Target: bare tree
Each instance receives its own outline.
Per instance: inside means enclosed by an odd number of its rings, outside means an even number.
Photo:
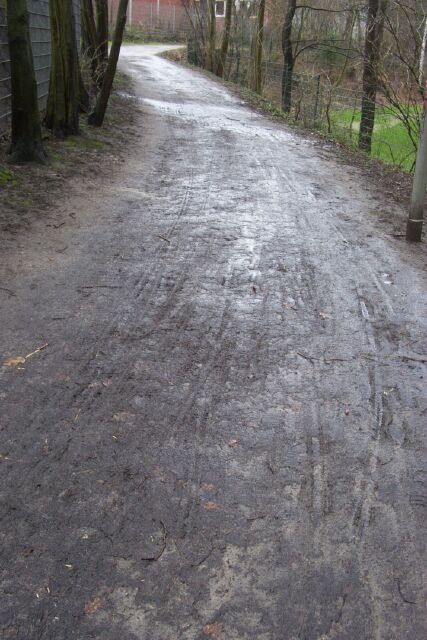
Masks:
[[[29,16],[25,0],[7,0],[7,29],[10,57],[11,79],[12,123],[12,137],[10,149],[11,161],[16,162],[30,161],[43,162],[46,156],[43,148],[40,118],[38,106],[37,91],[29,27]]]
[[[216,21],[215,0],[207,0],[208,4],[208,32],[207,45],[206,66],[209,71],[215,72],[216,68]]]
[[[292,102],[292,93],[293,73],[295,60],[294,56],[292,38],[293,23],[297,5],[296,0],[288,0],[285,12],[285,17],[282,32],[282,49],[284,62],[283,66],[282,81],[282,108],[286,113],[290,113]]]
[[[370,152],[375,116],[376,92],[377,94],[382,37],[383,37],[384,20],[387,4],[387,0],[368,0],[364,57],[363,68],[363,93],[361,109],[361,119],[359,133],[359,147],[365,151]]]
[[[59,137],[77,134],[79,130],[80,89],[79,64],[75,31],[75,21],[71,2],[67,0],[49,0],[52,42],[52,58],[48,99],[45,120],[45,125]]]
[[[91,67],[92,77],[96,82],[99,64],[99,53],[97,37],[97,30],[96,26],[92,0],[81,0],[81,16],[82,38],[82,48],[83,54],[89,58]]]
[[[88,123],[93,126],[102,126],[104,119],[115,75],[123,37],[124,30],[126,25],[128,0],[120,0],[117,13],[116,24],[110,53],[101,88],[97,98],[94,110],[89,116]]]
[[[252,79],[252,89],[257,93],[261,93],[262,85],[262,69],[263,47],[264,24],[265,14],[265,0],[259,0],[255,37],[254,56],[254,69]]]
[[[97,45],[97,50],[99,66],[98,84],[101,85],[108,60],[108,0],[95,0],[96,11]]]
[[[220,53],[217,71],[217,75],[222,78],[224,74],[225,65],[229,46],[231,26],[233,8],[234,6],[234,0],[226,0],[225,19]]]

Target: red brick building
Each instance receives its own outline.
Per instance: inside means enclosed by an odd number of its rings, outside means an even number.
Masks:
[[[161,34],[167,36],[182,37],[190,33],[190,27],[189,12],[193,11],[195,6],[201,9],[200,5],[204,5],[204,0],[129,0],[128,9],[128,27],[135,28],[139,27],[149,35]],[[226,0],[216,0],[215,5],[215,11],[218,27],[222,26],[225,14]],[[108,0],[110,20],[114,21],[119,0]]]
[[[189,24],[188,15],[182,0],[129,0],[128,9],[128,26],[136,28],[139,27],[149,35],[151,35],[157,32],[167,35],[178,37],[185,35],[189,30]],[[112,21],[114,20],[119,0],[108,0],[109,6],[109,14]]]

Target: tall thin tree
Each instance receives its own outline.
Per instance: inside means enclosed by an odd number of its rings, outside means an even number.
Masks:
[[[109,22],[108,5],[108,0],[95,0],[96,11],[97,47],[99,66],[99,71],[98,84],[101,86],[108,61],[108,26]]]
[[[262,87],[262,68],[263,46],[264,23],[265,13],[265,0],[259,0],[257,16],[255,39],[253,73],[251,87],[256,93],[261,93]]]
[[[53,130],[54,134],[60,137],[79,133],[80,82],[79,73],[79,64],[75,31],[75,21],[73,13],[72,4],[69,0],[49,0],[52,41],[52,59],[49,90],[45,121],[46,126]]]
[[[225,9],[225,16],[220,53],[218,64],[217,73],[218,77],[223,77],[224,73],[225,65],[229,46],[231,26],[233,8],[234,4],[234,0],[225,0],[226,4]]]
[[[95,80],[97,79],[97,72],[99,64],[99,55],[97,39],[97,30],[95,20],[92,0],[81,0],[81,17],[82,39],[82,52],[89,58],[90,62],[92,75]]]
[[[214,72],[216,66],[215,62],[216,50],[216,4],[215,0],[208,0],[208,16],[207,14],[208,21],[207,28],[208,26],[207,49],[207,58],[206,67],[209,71]]]
[[[43,162],[46,156],[43,148],[40,118],[38,104],[37,91],[30,35],[29,16],[25,0],[7,0],[6,6],[7,12],[7,31],[10,57],[11,79],[12,124],[12,136],[10,150],[11,160],[17,162],[33,161]]]
[[[361,118],[358,143],[360,148],[368,152],[371,152],[372,137],[375,119],[375,113],[376,97],[378,85],[378,79],[385,14],[387,5],[387,0],[368,0],[366,30],[363,69],[363,93],[361,109]]]
[[[295,16],[297,5],[296,0],[288,0],[285,12],[285,16],[282,31],[282,49],[284,62],[282,76],[282,108],[286,113],[290,113],[292,104],[293,71],[295,62],[292,39],[293,21]]]
[[[110,53],[101,88],[97,98],[93,112],[89,116],[88,123],[93,126],[102,126],[104,119],[115,75],[123,37],[124,30],[126,25],[128,0],[120,0],[117,13],[116,24],[111,47]]]

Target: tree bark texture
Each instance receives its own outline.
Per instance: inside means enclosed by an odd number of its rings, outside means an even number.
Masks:
[[[12,125],[12,137],[10,149],[11,159],[14,162],[34,161],[43,162],[46,155],[43,149],[40,118],[38,104],[37,89],[30,36],[29,21],[26,0],[7,0],[6,6],[7,12],[7,28],[10,57],[11,79]]]
[[[234,3],[233,0],[226,0],[225,19],[223,32],[219,59],[217,71],[217,75],[222,78],[224,76],[224,72],[227,56],[229,46],[231,26],[232,14],[233,7]]]
[[[369,153],[371,150],[372,136],[375,118],[375,110],[376,96],[378,84],[378,75],[386,4],[385,0],[368,0],[368,6],[365,41],[362,89],[363,93],[361,109],[361,119],[359,133],[359,148]]]
[[[282,108],[286,113],[290,113],[292,104],[292,96],[293,74],[295,58],[294,60],[292,37],[293,21],[295,16],[296,8],[296,0],[288,0],[282,31],[282,49],[284,62],[282,76]]]
[[[216,40],[216,27],[215,4],[215,0],[208,0],[208,27],[207,50],[207,62],[206,66],[209,71],[215,72],[215,62]]]
[[[77,134],[79,130],[80,82],[79,72],[80,74],[75,31],[75,22],[71,2],[67,0],[50,0],[49,4],[50,10],[52,45],[52,61],[49,90],[45,122],[46,126],[53,131],[56,136],[60,137]]]
[[[97,71],[99,64],[99,54],[97,40],[97,30],[96,26],[92,0],[81,0],[81,15],[82,37],[82,41],[83,53],[89,58],[91,67],[92,76],[96,81],[97,75]]]
[[[110,53],[101,88],[97,98],[94,110],[89,116],[88,123],[93,126],[102,126],[104,119],[115,75],[123,37],[124,30],[126,25],[128,0],[120,0],[118,8],[116,24]]]
[[[98,84],[101,86],[108,61],[108,4],[107,0],[95,0],[96,12],[96,22],[97,48],[99,69]]]
[[[260,0],[258,8],[254,52],[254,68],[252,80],[252,90],[260,94],[262,90],[262,69],[263,47],[264,22],[265,12],[265,0]]]

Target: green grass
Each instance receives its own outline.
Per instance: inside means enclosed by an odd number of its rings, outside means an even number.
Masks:
[[[17,182],[15,174],[12,170],[0,166],[0,187],[4,187],[8,185],[16,186]]]
[[[74,148],[82,148],[86,150],[98,150],[103,148],[104,144],[100,141],[92,138],[88,138],[81,136],[70,136],[64,140],[64,144],[69,147]]]
[[[372,156],[380,159],[387,164],[398,165],[407,172],[411,171],[415,158],[416,151],[406,128],[402,122],[397,118],[396,113],[390,107],[377,107],[372,142]],[[358,135],[360,123],[360,110],[345,109],[331,113],[331,134],[345,143],[353,147],[357,146]],[[415,119],[416,115],[416,108],[411,108],[414,118],[414,132],[416,137]]]

